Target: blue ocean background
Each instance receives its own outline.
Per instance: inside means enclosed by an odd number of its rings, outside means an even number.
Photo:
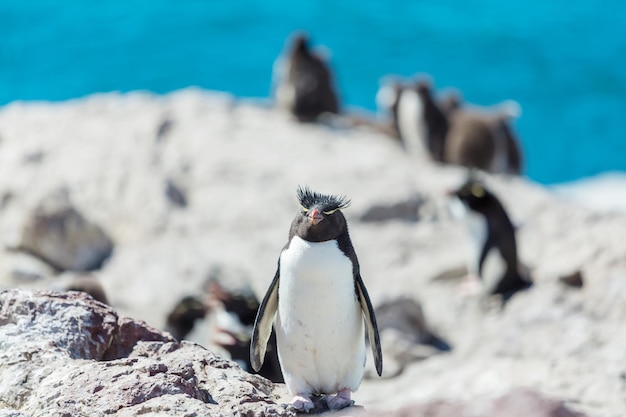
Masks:
[[[383,1],[353,0],[247,0],[111,0],[99,2],[72,0],[0,0],[0,105],[17,100],[66,100],[97,92],[146,90],[161,94],[190,86],[230,92],[240,97],[265,97],[269,96],[272,65],[290,33],[301,28],[311,33],[313,44],[327,46],[344,104],[374,111],[379,78],[392,74],[408,76],[418,73],[430,74],[438,90],[453,87],[461,91],[466,101],[485,106],[512,98],[520,103],[524,113],[516,123],[525,154],[527,176],[540,183],[549,184],[571,181],[608,171],[626,171],[626,2],[619,0],[542,1],[388,0]]]

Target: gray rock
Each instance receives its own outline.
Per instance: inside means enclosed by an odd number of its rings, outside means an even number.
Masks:
[[[66,197],[60,197],[55,195],[44,199],[29,216],[24,225],[19,249],[31,254],[45,261],[58,270],[69,270],[86,271],[100,268],[103,263],[111,254],[113,250],[113,244],[111,240],[101,227],[84,217],[69,201]]]
[[[60,293],[41,291],[8,290],[0,293],[0,391],[1,405],[13,411],[6,416],[28,415],[32,416],[68,415],[115,416],[148,415],[171,416],[192,415],[293,416],[292,412],[277,404],[278,395],[273,384],[265,379],[242,371],[234,362],[226,361],[198,345],[186,342],[179,343],[169,336],[139,321],[119,317],[114,310],[79,292]]]
[[[421,305],[416,299],[405,296],[392,299],[377,306],[375,310],[385,362],[385,368],[383,372],[383,377],[394,377],[400,374],[410,363],[426,359],[437,353],[450,351],[452,347],[429,326]]]
[[[390,220],[401,220],[411,222],[415,222],[419,220],[419,212],[420,208],[424,202],[420,196],[415,195],[401,201],[381,203],[373,205],[360,216],[360,220],[364,222],[378,222]]]

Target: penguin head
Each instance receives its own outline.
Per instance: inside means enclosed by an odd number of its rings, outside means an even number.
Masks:
[[[454,192],[454,195],[470,210],[484,214],[488,211],[490,206],[492,206],[495,199],[495,196],[488,191],[483,184],[474,178],[470,178],[467,182]]]
[[[439,105],[444,113],[449,116],[462,107],[463,103],[463,99],[461,93],[458,91],[449,91],[439,100]]]
[[[193,296],[186,296],[178,302],[172,311],[167,315],[165,330],[170,333],[179,341],[185,338],[192,330],[196,321],[204,318],[207,312],[207,308],[201,300]]]
[[[309,35],[305,32],[301,31],[294,34],[292,39],[292,50],[294,54],[298,53],[302,54],[309,54]]]
[[[298,187],[297,194],[301,209],[294,219],[291,226],[290,236],[298,236],[305,240],[312,242],[321,242],[335,239],[343,233],[347,232],[347,222],[340,209],[346,208],[350,204],[350,200],[343,196],[329,195],[320,194],[306,187]]]
[[[426,78],[420,78],[416,81],[415,85],[415,89],[421,97],[431,97],[432,93],[432,84],[430,80]]]

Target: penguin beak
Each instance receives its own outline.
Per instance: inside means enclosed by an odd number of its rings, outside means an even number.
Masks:
[[[307,215],[309,223],[313,225],[317,225],[323,218],[322,214],[316,209],[312,209]]]

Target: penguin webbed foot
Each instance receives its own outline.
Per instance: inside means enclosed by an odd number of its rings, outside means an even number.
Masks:
[[[332,396],[326,396],[325,401],[327,405],[330,410],[337,410],[352,406],[354,402],[351,398],[351,391],[348,389],[341,389],[336,395]]]
[[[304,395],[298,395],[300,394],[294,396],[292,400],[290,401],[289,405],[297,411],[307,413],[314,409],[314,404],[312,400],[308,397]]]
[[[287,406],[299,413],[313,413],[324,412],[330,410],[338,410],[349,407],[354,405],[354,402],[351,398],[351,392],[348,388],[340,390],[336,395],[327,395],[323,394],[310,397],[303,394],[296,394]]]

